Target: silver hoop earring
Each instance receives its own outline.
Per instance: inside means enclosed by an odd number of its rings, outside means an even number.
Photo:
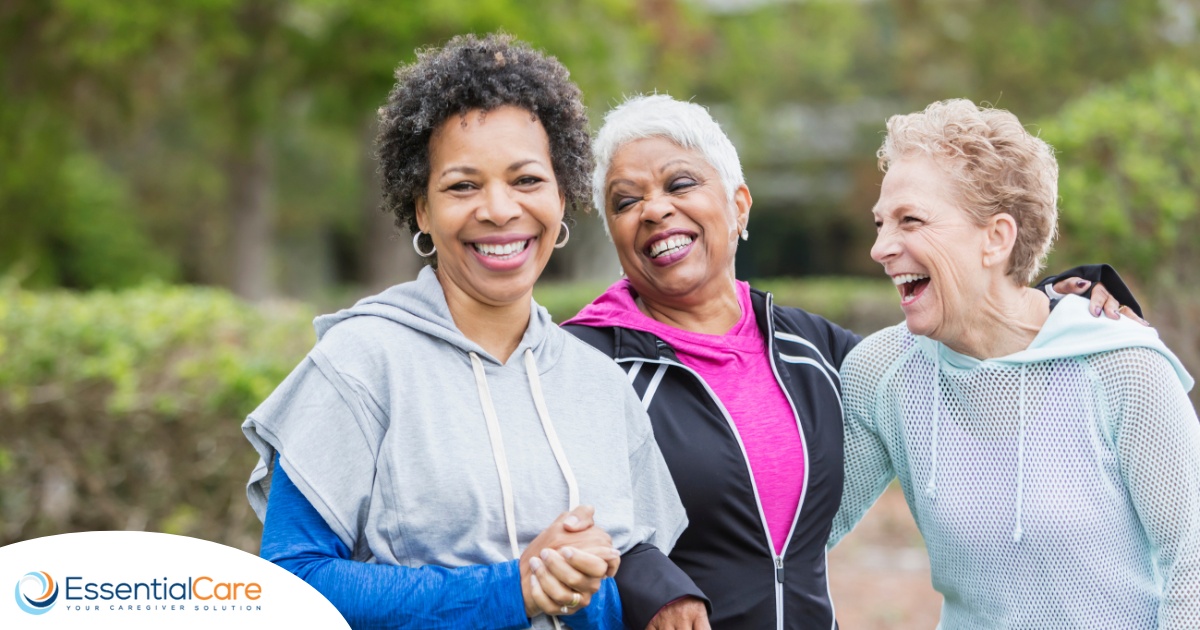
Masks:
[[[742,241],[748,241],[749,239],[749,233],[747,228],[743,228],[740,234],[740,237]]]
[[[556,249],[560,249],[566,245],[570,238],[569,229],[568,225],[563,220],[562,225],[562,230],[561,234],[565,234],[565,236],[562,240],[555,243],[554,248]]]
[[[427,258],[436,253],[436,247],[434,244],[428,252],[422,251],[419,246],[419,238],[425,233],[421,232],[414,233],[413,244],[413,248],[420,257]]]

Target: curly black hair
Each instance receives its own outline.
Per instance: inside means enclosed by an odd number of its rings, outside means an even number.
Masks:
[[[593,165],[586,113],[579,88],[569,79],[569,71],[555,59],[506,34],[490,34],[482,38],[471,35],[454,36],[445,46],[418,51],[417,62],[400,66],[395,73],[397,81],[379,112],[380,130],[376,142],[383,183],[382,211],[395,213],[397,227],[415,233],[419,231],[415,215],[416,200],[426,194],[429,177],[429,142],[434,131],[446,120],[475,109],[489,111],[508,104],[524,108],[540,121],[548,136],[551,162],[560,191],[567,201],[567,211],[589,208],[590,190],[589,175]]]

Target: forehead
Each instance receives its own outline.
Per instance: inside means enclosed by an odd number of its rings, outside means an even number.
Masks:
[[[509,105],[490,110],[474,109],[449,117],[434,129],[429,141],[430,159],[435,161],[440,156],[463,152],[474,152],[486,147],[488,153],[529,152],[549,154],[549,138],[540,120],[526,109]]]
[[[879,199],[873,209],[873,213],[878,214],[893,211],[899,208],[915,207],[931,209],[943,205],[955,205],[956,191],[953,179],[943,164],[929,156],[916,154],[904,157],[891,163],[881,185]]]
[[[609,180],[619,175],[640,171],[655,173],[678,166],[683,166],[713,170],[710,164],[698,150],[684,148],[669,138],[654,136],[629,141],[621,145],[614,153],[607,176]]]

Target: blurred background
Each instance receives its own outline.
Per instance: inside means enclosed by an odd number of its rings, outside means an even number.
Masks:
[[[584,91],[594,126],[624,95],[656,91],[708,105],[738,146],[754,200],[750,243],[739,250],[738,275],[775,292],[780,302],[805,307],[865,334],[901,319],[895,295],[866,253],[874,237],[870,212],[881,179],[874,158],[887,116],[917,110],[934,100],[960,96],[1010,110],[1060,151],[1061,234],[1050,269],[1102,261],[1113,263],[1133,287],[1152,321],[1194,374],[1200,372],[1200,3],[1196,0],[475,0],[400,1],[346,0],[0,0],[0,545],[48,534],[94,529],[145,529],[190,535],[256,551],[260,527],[246,504],[243,485],[255,458],[238,425],[312,346],[311,318],[416,274],[421,262],[379,208],[379,186],[372,151],[376,110],[390,89],[394,67],[457,33],[505,30],[560,58]],[[830,562],[843,627],[933,627],[937,609],[916,530],[892,493]],[[576,217],[570,246],[556,254],[537,294],[561,322],[617,277],[617,265],[594,212]]]

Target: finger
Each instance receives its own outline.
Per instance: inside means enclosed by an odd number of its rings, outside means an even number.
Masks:
[[[580,532],[586,530],[594,525],[594,508],[589,505],[579,505],[568,513],[563,519],[562,523],[566,531],[571,532]]]
[[[581,532],[568,532],[564,531],[554,537],[548,547],[556,549],[560,549],[566,546],[570,546],[580,549],[607,547],[612,547],[611,538],[606,531],[597,526],[593,526]]]
[[[1092,315],[1096,317],[1101,316],[1105,305],[1111,297],[1108,291],[1101,285],[1097,285],[1093,290],[1090,297],[1089,310]]]
[[[581,574],[587,577],[599,579],[607,576],[609,565],[607,560],[583,550],[578,550],[572,547],[564,547],[558,551],[564,561]]]
[[[1056,293],[1065,295],[1070,294],[1083,295],[1091,284],[1089,281],[1076,277],[1069,277],[1061,280],[1053,284],[1053,288]]]
[[[1091,303],[1093,307],[1093,312],[1096,312],[1095,306],[1099,301],[1100,308],[1107,317],[1111,319],[1119,319],[1119,310],[1121,306],[1118,300],[1109,293],[1102,284],[1098,284],[1093,291],[1092,296]]]
[[[1136,313],[1130,306],[1120,306],[1119,313],[1145,326],[1149,326],[1150,324]]]
[[[536,573],[531,573],[529,579],[531,599],[539,610],[543,613],[549,615],[555,615],[559,614],[559,606],[547,595],[541,585],[541,580],[537,577]]]
[[[592,567],[594,572],[585,573],[574,567],[559,553],[553,550],[545,550],[541,557],[548,572],[565,588],[560,591],[549,588],[545,589],[552,598],[561,603],[569,602],[573,595],[571,591],[583,593],[593,593],[599,590],[600,582],[604,575],[607,568],[607,564],[596,559],[597,567]],[[579,556],[579,552],[572,551],[573,555]]]
[[[576,591],[569,583],[573,584],[586,582],[587,578],[579,574],[563,562],[552,574],[547,567],[547,563],[543,561],[538,563],[538,569],[534,572],[538,578],[543,591],[554,603],[555,610],[571,602]],[[564,570],[576,574],[573,576],[565,575]],[[561,561],[561,555],[557,558]],[[551,552],[556,556],[556,552]]]
[[[621,556],[620,551],[615,548],[609,547],[593,547],[581,549],[605,561],[608,566],[606,573],[606,577],[614,577],[619,569]]]
[[[1120,319],[1120,312],[1121,304],[1114,298],[1106,302],[1103,308],[1106,315],[1111,319],[1116,320]]]

